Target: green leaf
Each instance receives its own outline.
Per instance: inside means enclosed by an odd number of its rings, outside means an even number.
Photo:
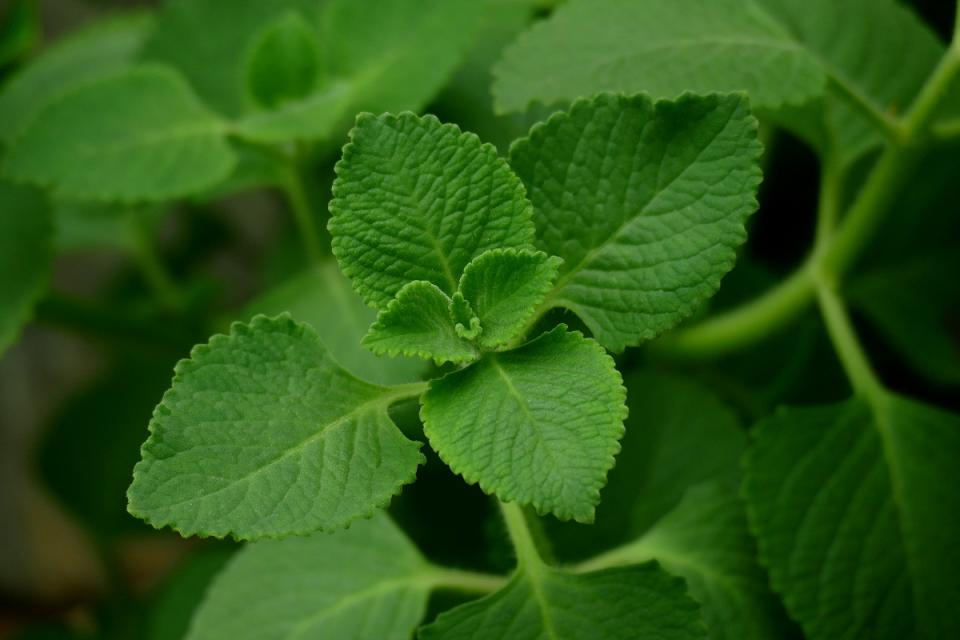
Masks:
[[[405,383],[419,380],[425,366],[421,361],[407,358],[391,358],[376,356],[360,344],[367,329],[376,319],[376,313],[364,304],[352,289],[350,283],[341,273],[332,259],[316,267],[291,278],[260,296],[248,305],[243,314],[247,318],[260,314],[272,316],[287,312],[295,319],[310,324],[317,332],[333,359],[351,374],[369,382],[384,385]]]
[[[459,290],[451,297],[450,309],[455,325],[455,330],[458,336],[466,340],[474,341],[481,335],[482,329],[480,322],[473,310],[470,304],[464,297]]]
[[[518,574],[506,587],[491,595],[441,614],[434,623],[422,628],[418,637],[422,640],[579,640],[601,637],[605,640],[635,640],[639,639],[680,640],[706,638],[697,605],[688,597],[682,580],[669,576],[654,563],[645,565],[605,570],[581,575],[575,575],[545,567],[536,572]]]
[[[603,91],[632,93],[645,92],[655,98],[674,98],[688,91],[703,93],[747,90],[756,105],[775,106],[784,102],[798,103],[823,93],[825,82],[823,71],[802,44],[793,40],[788,30],[763,12],[753,0],[572,0],[518,38],[495,68],[493,90],[497,108],[502,111],[524,110],[534,100],[548,105]]]
[[[142,241],[142,231],[137,228],[142,224],[153,230],[168,211],[164,206],[148,205],[129,206],[117,203],[82,200],[67,200],[54,198],[52,203],[55,226],[55,245],[57,252],[118,250],[130,254],[135,252]]]
[[[85,84],[43,109],[15,140],[6,159],[5,168],[12,177],[54,187],[57,192],[69,197],[127,201],[170,199],[202,190],[225,178],[234,165],[234,156],[223,135],[225,126],[199,102],[182,79],[173,71],[160,67],[141,67]]]
[[[157,527],[170,525],[184,535],[233,536],[240,539],[286,536],[338,529],[386,504],[402,485],[411,482],[422,459],[418,444],[404,438],[386,412],[396,393],[358,380],[335,364],[313,329],[282,316],[273,320],[260,315],[247,325],[235,322],[229,335],[214,336],[207,345],[196,346],[190,358],[178,364],[172,386],[156,409],[128,495],[130,512]]]
[[[21,326],[29,319],[34,304],[46,288],[53,258],[52,243],[53,230],[49,207],[42,194],[29,188],[16,186],[0,181],[0,354],[17,339]]]
[[[299,13],[291,11],[284,14],[266,27],[254,44],[246,68],[246,84],[253,100],[260,107],[271,108],[288,101],[304,97],[310,93],[318,79],[320,68],[320,55],[316,32]]]
[[[735,415],[709,391],[688,379],[660,371],[642,370],[627,376],[629,416],[617,464],[601,494],[595,525],[555,524],[549,528],[555,551],[565,560],[581,560],[589,554],[606,551],[581,565],[585,569],[658,560],[670,573],[686,578],[691,596],[700,603],[710,637],[716,640],[783,639],[782,610],[767,586],[767,578],[756,562],[756,547],[748,531],[745,512],[736,492],[740,457],[747,441]]]
[[[0,68],[6,67],[29,53],[37,42],[40,28],[39,8],[33,0],[14,0],[0,11]]]
[[[385,515],[378,514],[372,520],[355,523],[347,530],[279,541],[266,541],[249,545],[241,551],[215,581],[192,624],[187,640],[279,640],[320,637],[341,640],[408,640],[425,612],[429,588],[426,576],[429,567],[410,542]]]
[[[87,28],[82,29],[59,41],[45,51],[34,61],[12,77],[0,90],[0,141],[8,145],[34,114],[53,100],[90,81],[129,68],[134,62],[141,45],[153,22],[150,14],[134,13],[99,21]]]
[[[858,399],[821,407],[785,409],[758,424],[755,441],[746,455],[744,490],[752,529],[758,537],[761,560],[769,569],[773,587],[783,595],[787,608],[812,640],[843,637],[874,638],[946,638],[960,636],[960,616],[956,604],[960,599],[960,556],[956,542],[960,537],[960,417],[886,392],[879,392],[869,401]]]
[[[167,0],[160,11],[154,31],[144,47],[143,59],[172,66],[182,73],[203,101],[225,116],[240,117],[250,106],[245,82],[248,59],[257,39],[263,32],[265,25],[270,25],[292,12],[300,14],[309,23],[316,24],[320,4],[313,0],[231,0],[228,15],[221,0]]]
[[[323,91],[309,95],[301,100],[287,102],[274,109],[267,111],[259,111],[246,116],[235,123],[234,132],[239,136],[253,142],[273,144],[306,139],[324,139],[334,134],[350,111],[351,97],[348,86],[344,83],[336,82],[325,87]]]
[[[481,347],[493,349],[506,344],[515,337],[531,317],[550,289],[563,261],[558,258],[552,258],[541,252],[526,250],[505,249],[489,251],[479,256],[465,267],[458,290],[471,305],[477,316],[482,330],[479,341]]]
[[[181,640],[185,638],[192,620],[210,585],[221,572],[234,553],[230,545],[218,545],[211,547],[205,547],[193,552],[163,583],[157,590],[152,592],[144,626],[144,640]]]
[[[458,335],[451,309],[451,300],[438,288],[429,282],[415,281],[404,286],[397,295],[379,314],[376,321],[363,339],[363,345],[378,355],[396,356],[401,355],[433,359],[438,365],[448,362],[461,363],[476,359],[478,352],[472,344]]]
[[[432,282],[448,295],[454,294],[464,267],[478,255],[492,248],[526,246],[533,240],[532,212],[521,183],[491,145],[484,144],[473,134],[463,133],[454,125],[440,123],[435,117],[407,114],[378,116],[361,114],[337,165],[329,227],[333,236],[333,250],[343,271],[368,304],[382,309],[406,283],[418,280]]]
[[[431,382],[429,391],[422,398],[421,416],[430,445],[455,472],[501,499],[532,505],[541,513],[550,512],[560,518],[592,522],[599,494],[616,455],[623,430],[625,390],[612,360],[597,343],[561,325],[517,350],[488,354],[475,364]]]
[[[522,36],[505,53],[495,72],[494,94],[500,110],[523,110],[534,100],[549,104],[603,91],[644,92],[655,98],[674,98],[687,91],[702,93],[747,90],[754,105],[776,112],[793,112],[792,106],[828,95],[804,115],[803,120],[813,119],[839,142],[835,148],[852,157],[879,139],[874,120],[906,109],[944,50],[934,34],[909,11],[893,0],[715,0],[706,3],[699,0],[571,0]],[[802,133],[809,133],[810,122],[801,122]]]
[[[652,338],[686,318],[718,289],[721,277],[733,267],[736,249],[745,239],[744,223],[757,206],[755,196],[761,176],[757,161],[761,152],[756,123],[743,96],[685,96],[674,102],[652,102],[644,96],[628,97],[606,94],[576,102],[569,111],[558,113],[511,147],[511,163],[526,185],[534,206],[539,248],[565,259],[557,284],[544,303],[550,307],[565,307],[575,311],[606,348],[616,351]]]

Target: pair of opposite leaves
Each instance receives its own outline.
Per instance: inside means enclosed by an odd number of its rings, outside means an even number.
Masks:
[[[431,382],[422,400],[423,431],[450,468],[502,499],[530,505],[563,518],[590,521],[621,437],[626,410],[620,375],[601,346],[617,351],[652,337],[678,322],[715,291],[745,236],[743,222],[754,209],[759,176],[756,125],[743,96],[687,96],[671,102],[603,94],[557,114],[512,147],[509,165],[472,134],[411,114],[360,117],[338,166],[330,227],[339,264],[366,302],[382,312],[365,340],[373,349],[473,364]],[[258,318],[196,348],[190,360],[179,363],[173,385],[156,410],[129,495],[131,512],[156,525],[171,525],[185,534],[231,535],[249,539],[335,529],[376,510],[414,476],[422,454],[390,421],[387,407],[411,389],[373,386],[354,378],[336,364],[310,328],[286,318]],[[561,326],[518,348],[497,352],[516,339],[533,316],[555,306],[573,310],[593,333],[596,342]]]

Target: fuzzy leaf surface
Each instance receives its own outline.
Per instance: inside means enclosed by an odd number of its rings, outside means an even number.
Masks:
[[[697,605],[687,594],[682,580],[669,575],[654,563],[646,565],[612,569],[577,575],[546,568],[536,572],[520,573],[504,588],[486,597],[455,608],[440,615],[435,622],[422,628],[419,634],[421,640],[578,640],[601,637],[606,640],[690,640],[706,638]]]
[[[46,288],[53,258],[53,226],[49,206],[42,194],[32,189],[0,181],[0,355],[17,337],[21,327],[29,318],[34,304]]]
[[[365,305],[360,297],[352,290],[350,282],[341,274],[334,260],[328,259],[316,267],[294,276],[262,294],[248,305],[243,316],[249,318],[259,314],[274,316],[287,312],[296,320],[310,324],[317,332],[333,359],[351,374],[363,380],[382,385],[408,383],[420,379],[425,367],[422,361],[410,358],[392,358],[377,356],[360,344],[367,329],[376,319],[376,312]]]
[[[199,102],[183,79],[170,69],[159,67],[139,67],[86,84],[44,108],[16,138],[6,158],[5,168],[13,178],[53,187],[61,195],[81,198],[128,201],[169,199],[200,191],[225,178],[233,167],[235,158],[223,135],[223,124]]]
[[[773,587],[783,596],[788,610],[812,640],[855,636],[862,638],[946,638],[960,635],[960,614],[955,604],[960,600],[960,549],[955,542],[960,538],[960,417],[883,391],[870,400],[855,399],[839,404],[808,408],[787,408],[757,425],[756,439],[746,455],[744,489],[751,526],[758,538],[761,560],[769,569]]]
[[[408,640],[425,613],[428,591],[427,564],[403,533],[384,514],[377,514],[372,520],[356,522],[347,530],[277,541],[264,541],[249,545],[238,554],[215,580],[192,624],[187,640],[284,640],[295,638],[325,637],[340,640]]]
[[[57,42],[6,82],[0,92],[0,141],[8,145],[18,132],[38,110],[65,93],[87,82],[128,68],[133,64],[153,21],[149,14],[131,14],[106,19],[80,30]]]
[[[242,540],[336,530],[383,507],[402,486],[412,480],[422,459],[418,443],[407,440],[391,421],[386,410],[392,400],[389,389],[362,382],[339,367],[311,328],[283,316],[272,319],[260,315],[248,324],[234,324],[229,335],[217,335],[177,366],[173,384],[157,408],[128,495],[130,512],[157,527],[170,525],[184,535],[233,536]]]
[[[488,249],[528,246],[532,241],[534,231],[530,204],[525,198],[523,185],[493,147],[449,124],[441,124],[434,116],[396,115],[361,114],[336,169],[329,227],[333,236],[333,249],[341,268],[367,303],[382,310],[405,284],[418,280],[432,282],[449,296],[455,292],[465,265]]]
[[[404,286],[397,295],[379,314],[376,321],[363,339],[363,345],[378,355],[402,355],[433,359],[438,364],[449,362],[462,363],[475,359],[478,354],[476,348],[468,341],[459,336],[451,310],[451,299],[432,283],[416,280]]]
[[[491,349],[504,345],[516,336],[552,287],[562,260],[550,257],[543,253],[529,250],[491,250],[479,256],[466,266],[460,281],[459,291],[470,304],[478,318],[482,332],[479,337],[479,343],[482,347]]]
[[[617,452],[626,414],[625,390],[612,360],[597,343],[561,326],[516,350],[487,355],[475,364],[431,382],[429,391],[422,398],[421,416],[430,445],[454,471],[502,500],[533,505],[540,513],[550,512],[559,518],[592,522],[599,494]]]
[[[565,260],[547,303],[575,311],[606,348],[616,351],[652,338],[678,323],[717,291],[721,279],[734,265],[736,249],[745,239],[744,223],[757,206],[755,195],[762,176],[757,163],[761,150],[755,121],[743,96],[685,96],[673,102],[652,102],[647,98],[601,94],[593,99],[577,101],[568,112],[559,112],[511,147],[511,164],[525,183],[534,206],[538,247]]]

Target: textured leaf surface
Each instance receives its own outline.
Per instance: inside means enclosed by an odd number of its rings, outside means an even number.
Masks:
[[[556,286],[547,299],[549,305],[566,307],[577,313],[604,346],[616,351],[652,338],[684,319],[718,289],[721,277],[733,267],[736,249],[745,239],[744,223],[757,206],[755,196],[761,178],[757,162],[761,149],[745,97],[737,96],[684,97],[674,102],[652,102],[644,96],[627,97],[605,94],[575,103],[569,111],[558,113],[511,147],[511,163],[526,185],[534,206],[538,247],[565,260]]]
[[[184,535],[231,535],[243,539],[286,536],[340,528],[386,504],[402,485],[411,482],[422,459],[418,444],[406,439],[388,417],[389,390],[356,380],[333,361],[313,330],[284,316],[272,320],[260,315],[248,325],[234,324],[229,335],[216,336],[177,366],[174,382],[156,410],[128,495],[130,512],[156,526],[170,525]]]
[[[45,289],[53,258],[52,245],[53,228],[48,204],[40,193],[31,189],[0,182],[0,354],[15,340],[23,323],[29,318],[33,305]]]
[[[629,414],[621,451],[602,496],[594,526],[566,524],[550,527],[557,554],[576,561],[604,549],[615,548],[600,556],[604,566],[645,562],[655,558],[670,572],[686,579],[691,596],[700,603],[710,639],[719,640],[778,640],[785,637],[782,609],[767,586],[767,577],[756,562],[756,548],[748,530],[744,508],[737,495],[740,457],[746,443],[745,434],[733,412],[702,386],[680,376],[644,369],[627,376]],[[600,566],[587,559],[587,568]]]
[[[397,295],[379,314],[377,320],[363,339],[363,345],[378,355],[401,355],[431,358],[438,364],[449,362],[461,363],[475,359],[479,353],[472,344],[458,335],[451,309],[451,299],[432,283],[417,280],[404,286]]]
[[[471,305],[479,320],[482,331],[478,343],[483,347],[492,349],[504,345],[516,336],[552,287],[562,260],[549,257],[545,253],[526,250],[492,250],[479,256],[466,266],[459,285],[459,291]]]
[[[340,272],[334,260],[328,260],[316,268],[295,276],[263,294],[249,304],[243,316],[249,318],[259,314],[274,316],[288,311],[295,320],[308,323],[315,329],[334,360],[353,375],[367,381],[383,385],[406,383],[418,380],[424,371],[424,362],[415,359],[380,357],[360,345],[367,328],[376,320],[376,313],[364,304],[362,300],[352,289],[350,283]]]
[[[524,196],[524,187],[491,145],[482,144],[474,134],[463,133],[454,125],[442,124],[432,116],[421,117],[408,113],[397,115],[360,115],[337,168],[329,226],[333,236],[333,250],[342,269],[368,304],[382,309],[405,284],[417,280],[430,281],[450,296],[455,292],[463,269],[474,257],[492,248],[526,246],[534,239],[530,204]]]
[[[196,98],[182,79],[171,70],[159,67],[141,67],[86,84],[44,108],[16,139],[7,156],[5,168],[13,177],[54,187],[61,194],[80,198],[111,199],[127,201],[168,199],[199,191],[225,178],[233,167],[234,156],[223,136],[223,125]]]
[[[601,637],[606,640],[690,640],[706,637],[696,604],[688,597],[682,580],[670,576],[653,564],[613,569],[580,575],[574,575],[545,568],[538,574],[519,574],[506,587],[491,595],[441,614],[434,623],[421,629],[419,639],[426,640],[579,640]]]
[[[838,142],[838,150],[855,157],[867,144],[880,140],[873,123],[863,115],[864,108],[879,114],[902,111],[931,72],[944,48],[933,33],[896,0],[711,0],[572,0],[518,39],[497,67],[494,93],[501,110],[523,110],[532,101],[548,102],[567,101],[600,91],[645,92],[656,98],[673,98],[687,91],[702,93],[747,90],[754,105],[774,111],[788,103],[797,104],[827,94],[826,99],[800,114],[789,107],[784,114],[806,134],[819,127]]]
[[[0,142],[10,143],[15,135],[40,108],[59,96],[93,79],[117,72],[131,66],[153,21],[148,14],[133,14],[104,20],[78,31],[47,49],[34,61],[11,78],[0,91]]]
[[[786,409],[762,422],[746,459],[744,489],[751,525],[759,540],[761,558],[770,570],[771,582],[810,638],[946,638],[960,635],[960,618],[956,605],[960,598],[960,548],[955,544],[960,534],[960,417],[900,397],[881,393],[870,404],[858,399],[823,407]]]
[[[600,490],[613,463],[623,431],[625,390],[612,360],[597,343],[561,326],[516,350],[486,355],[481,361],[433,382],[422,400],[421,415],[431,446],[455,472],[503,500],[533,505],[539,512],[549,512],[561,519],[592,521]]]
[[[267,26],[253,45],[246,68],[247,87],[255,103],[268,108],[284,102],[301,98],[309,94],[317,81],[320,70],[320,55],[315,31],[299,13],[291,11],[283,15]]]
[[[414,547],[385,515],[378,514],[372,520],[355,523],[347,530],[279,541],[265,541],[246,546],[215,581],[193,623],[187,640],[291,640],[297,638],[335,638],[339,640],[408,640],[424,614],[428,594],[427,565]]]

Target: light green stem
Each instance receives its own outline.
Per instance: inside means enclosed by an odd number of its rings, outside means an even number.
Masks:
[[[501,501],[500,506],[506,526],[517,556],[518,566],[523,570],[535,572],[544,565],[527,522],[523,507],[515,503],[506,503]]]
[[[321,238],[327,235],[322,233],[317,223],[317,217],[310,204],[304,185],[300,168],[294,162],[289,169],[283,183],[283,190],[298,227],[300,236],[308,255],[314,262],[318,263],[322,261],[326,254]]]
[[[463,570],[442,566],[432,565],[427,575],[427,580],[431,588],[454,590],[472,594],[486,594],[500,589],[506,584],[507,578],[503,576]]]
[[[410,383],[395,385],[388,387],[383,397],[388,404],[402,400],[414,398],[418,398],[429,389],[429,383],[425,382]]]
[[[810,274],[815,272],[831,282],[839,282],[874,238],[877,230],[920,155],[928,135],[931,121],[960,69],[960,46],[956,38],[899,124],[900,134],[896,140],[888,143],[842,223],[835,231],[817,229],[817,243],[810,259],[794,274],[759,299],[663,338],[655,348],[656,352],[684,359],[716,357],[757,342],[779,330],[813,302],[817,292]],[[819,223],[831,225],[838,215],[834,204],[838,199],[842,176],[826,162]]]
[[[135,212],[128,214],[128,220],[132,229],[135,243],[133,256],[142,275],[161,303],[165,308],[175,311],[182,309],[184,297],[177,284],[156,252],[149,229],[142,217]]]

